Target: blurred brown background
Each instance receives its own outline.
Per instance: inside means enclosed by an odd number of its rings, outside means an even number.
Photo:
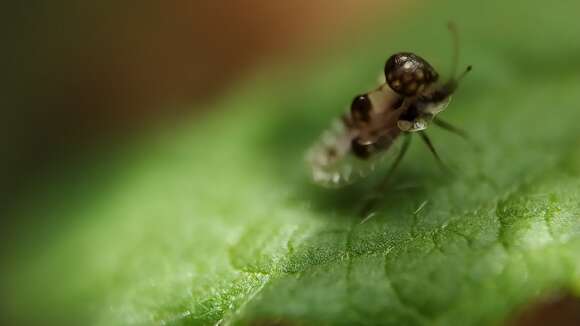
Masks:
[[[377,6],[401,7],[392,0],[310,1],[306,0],[288,1],[247,0],[243,1],[187,1],[183,0],[130,2],[65,0],[57,1],[33,1],[4,4],[6,42],[4,51],[8,85],[2,112],[2,188],[10,193],[52,164],[60,164],[76,154],[94,150],[99,143],[104,147],[120,142],[136,131],[151,127],[158,121],[190,113],[209,103],[223,91],[260,67],[314,57],[319,51],[344,40],[344,34],[356,33],[357,27],[370,19],[376,19]]]

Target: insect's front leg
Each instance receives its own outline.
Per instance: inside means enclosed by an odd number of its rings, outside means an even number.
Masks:
[[[425,131],[419,131],[419,135],[420,135],[423,141],[428,148],[429,150],[436,160],[438,164],[443,171],[447,173],[450,173],[451,171],[445,164],[440,157],[437,152],[429,137],[428,136]]]
[[[456,127],[453,125],[437,117],[434,117],[432,121],[436,125],[441,128],[445,130],[461,137],[467,141],[470,141],[470,138],[468,134],[463,129]]]
[[[437,117],[433,118],[433,123],[444,130],[459,136],[462,138],[472,146],[475,151],[479,151],[481,150],[481,146],[471,138],[467,132],[462,129],[457,127],[452,124],[445,121]]]

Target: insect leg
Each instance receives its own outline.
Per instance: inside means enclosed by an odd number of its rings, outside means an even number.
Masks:
[[[468,141],[470,141],[470,137],[469,136],[463,129],[456,127],[453,125],[437,117],[433,118],[433,123],[439,127],[447,131],[459,136]]]
[[[402,160],[406,153],[409,147],[411,139],[411,135],[407,133],[403,133],[403,137],[404,137],[402,146],[398,154],[381,183],[378,185],[377,190],[380,191],[384,191],[388,183],[394,172]]]
[[[380,195],[386,188],[391,177],[405,155],[409,147],[411,138],[411,134],[404,133],[403,136],[404,137],[402,146],[394,161],[388,171],[386,175],[381,182],[376,187],[374,191],[375,194],[367,200],[361,211],[361,215],[363,218],[361,224],[365,222],[371,218],[375,214],[371,211],[376,205],[377,201],[381,198]]]
[[[446,172],[451,172],[443,162],[439,156],[429,137],[427,135],[425,131],[419,131],[419,133],[422,139],[431,152],[442,169]]]
[[[474,150],[478,152],[481,151],[481,146],[472,139],[467,132],[460,128],[456,127],[453,125],[437,117],[433,118],[433,123],[439,127],[445,130],[461,137],[472,146]]]

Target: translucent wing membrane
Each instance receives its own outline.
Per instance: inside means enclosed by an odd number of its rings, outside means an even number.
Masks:
[[[335,120],[331,128],[324,132],[319,141],[308,151],[306,159],[310,167],[313,181],[318,184],[328,187],[340,187],[352,183],[374,171],[378,165],[382,164],[397,151],[396,141],[401,132],[396,123],[403,109],[403,104],[400,98],[385,85],[365,94],[354,99],[364,97],[371,107],[365,109],[364,116],[353,110],[361,106],[354,103],[350,112]]]
[[[382,138],[381,143],[369,157],[365,159],[356,156],[352,149],[352,143],[355,138],[357,133],[345,126],[342,120],[336,120],[331,129],[327,130],[322,136],[319,142],[311,148],[307,154],[307,161],[310,166],[313,181],[316,183],[326,187],[339,187],[350,184],[372,173],[378,166],[383,164],[395,155],[391,155],[398,151],[398,143],[397,138]]]

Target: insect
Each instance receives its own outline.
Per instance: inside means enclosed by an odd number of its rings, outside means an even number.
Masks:
[[[403,158],[409,146],[412,134],[418,134],[440,165],[445,167],[425,130],[432,124],[466,138],[465,132],[440,119],[437,115],[445,110],[458,86],[459,81],[471,70],[471,66],[467,67],[463,73],[457,77],[455,72],[458,58],[458,37],[454,25],[448,24],[453,38],[453,61],[451,77],[445,81],[441,81],[438,73],[427,61],[418,55],[410,52],[400,52],[393,55],[386,61],[384,72],[384,81],[377,88],[366,93],[355,96],[350,106],[350,110],[334,123],[331,129],[324,132],[320,140],[308,151],[306,159],[310,167],[312,178],[315,183],[328,187],[338,187],[352,183],[358,179],[366,176],[392,153],[397,153],[384,181],[383,186]],[[402,138],[402,142],[397,141]]]

